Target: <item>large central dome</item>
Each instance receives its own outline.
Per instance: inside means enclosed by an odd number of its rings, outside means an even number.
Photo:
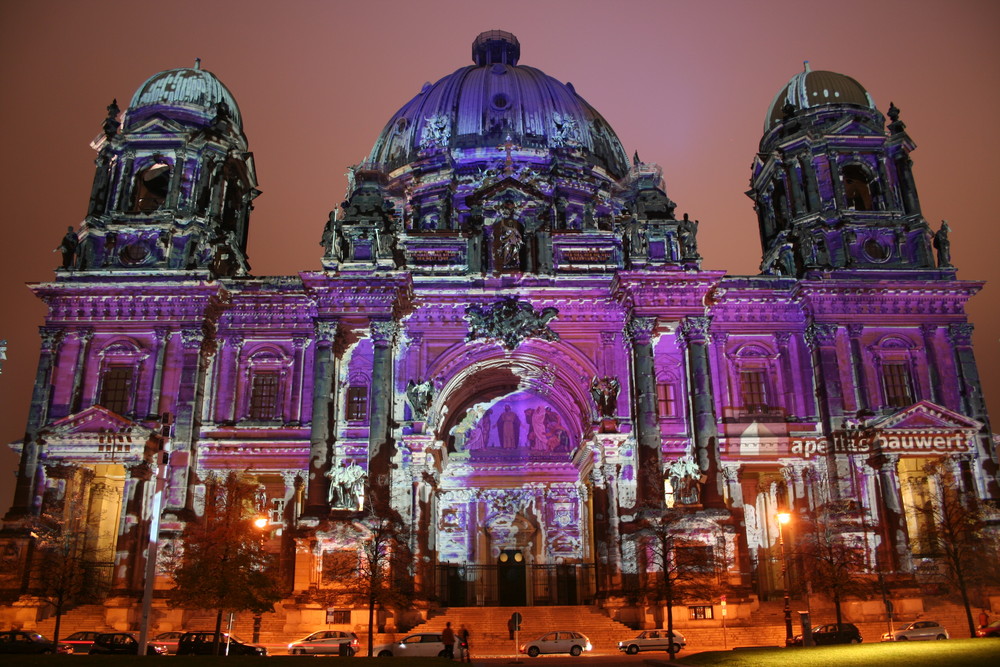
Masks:
[[[565,84],[532,67],[518,65],[520,46],[514,34],[496,30],[481,33],[473,43],[473,65],[464,67],[432,84],[428,84],[390,119],[373,147],[369,160],[390,171],[416,160],[422,152],[437,149],[471,149],[497,146],[510,140],[521,148],[574,148],[582,150],[590,160],[617,179],[628,171],[627,156],[613,130],[599,113],[575,92],[571,84]]]

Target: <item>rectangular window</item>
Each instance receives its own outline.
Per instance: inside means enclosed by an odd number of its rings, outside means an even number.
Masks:
[[[257,371],[252,374],[251,391],[248,417],[253,420],[271,420],[276,418],[277,411],[278,384],[279,380],[278,371]]]
[[[368,388],[365,386],[350,386],[347,392],[346,419],[349,421],[366,421],[368,417]]]
[[[703,573],[714,572],[715,568],[714,557],[714,550],[712,546],[698,545],[677,545],[674,550],[675,567],[679,572],[696,573]]]
[[[125,415],[130,411],[134,368],[123,366],[110,366],[104,374],[100,396],[98,403],[108,409],[120,415]]]
[[[907,407],[913,403],[909,365],[904,361],[882,362],[882,378],[886,403],[890,407]]]
[[[740,394],[744,410],[748,413],[755,414],[762,414],[768,412],[765,372],[761,369],[740,370],[739,378],[740,386]]]
[[[285,499],[281,498],[271,498],[271,506],[268,513],[270,522],[274,524],[283,523],[283,519],[285,504]]]
[[[689,606],[689,618],[693,620],[699,620],[714,619],[713,606],[703,605],[701,606]]]
[[[657,384],[656,388],[657,392],[657,408],[659,417],[670,417],[677,416],[676,393],[676,387],[672,384]]]
[[[326,620],[327,624],[334,625],[351,625],[351,610],[332,609],[328,609],[326,616],[327,616]]]

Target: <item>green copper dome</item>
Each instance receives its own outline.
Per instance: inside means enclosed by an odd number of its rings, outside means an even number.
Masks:
[[[232,94],[214,74],[201,68],[198,60],[194,68],[181,68],[159,72],[143,83],[134,94],[129,105],[127,124],[131,124],[153,113],[169,111],[171,117],[179,115],[181,120],[188,120],[203,124],[216,116],[218,103],[226,106],[231,121],[242,130],[242,121],[239,108]]]

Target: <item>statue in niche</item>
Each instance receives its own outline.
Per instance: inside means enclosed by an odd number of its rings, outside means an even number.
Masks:
[[[79,239],[72,226],[68,226],[67,231],[60,244],[53,252],[62,252],[62,268],[67,269],[73,268],[76,254],[80,244]]]
[[[702,473],[691,455],[686,455],[668,465],[668,473],[677,503],[689,505],[696,504],[700,501],[700,484],[702,480]]]
[[[497,432],[501,448],[506,449],[516,449],[519,445],[521,423],[520,419],[512,409],[510,405],[505,405],[504,410],[497,420]]]
[[[933,241],[933,245],[937,252],[937,267],[951,267],[950,256],[950,245],[949,236],[950,228],[946,220],[942,220],[941,228],[934,234]]]
[[[614,419],[617,409],[617,401],[620,390],[620,383],[616,378],[609,376],[602,378],[595,376],[592,381],[590,392],[598,411],[599,415],[603,418]]]
[[[426,419],[429,410],[433,401],[434,389],[432,380],[428,379],[422,382],[418,383],[411,379],[408,383],[406,389],[406,395],[411,407],[413,419],[419,421]]]
[[[533,450],[545,450],[546,438],[545,411],[540,407],[528,408],[525,412],[526,420],[529,426],[528,437],[529,448]]]
[[[525,244],[521,225],[515,217],[518,212],[518,207],[513,200],[505,200],[497,209],[503,215],[502,219],[494,225],[494,270],[500,271],[510,268],[519,269],[521,248]]]
[[[332,509],[340,509],[359,510],[363,508],[364,482],[367,475],[362,468],[352,461],[349,465],[342,462],[339,466],[330,470],[326,475],[330,479],[329,504]]]

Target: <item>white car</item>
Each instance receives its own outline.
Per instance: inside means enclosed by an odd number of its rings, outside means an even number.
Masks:
[[[936,621],[915,621],[902,628],[891,633],[884,633],[881,641],[931,640],[941,640],[948,639],[950,636],[947,630]]]
[[[567,653],[574,656],[579,656],[583,651],[592,651],[592,645],[588,638],[581,633],[569,631],[549,632],[536,640],[520,645],[520,653],[525,653],[531,657],[535,657],[540,654]]]
[[[355,633],[335,630],[325,630],[316,632],[300,640],[288,644],[288,654],[295,655],[313,654],[320,655],[340,655],[343,651],[347,657],[353,657],[358,650],[359,642]],[[344,649],[340,649],[342,645],[346,645]]]
[[[618,643],[618,649],[632,655],[636,654],[641,651],[669,651],[671,642],[668,638],[671,633],[665,629],[653,629],[643,631],[635,638]],[[679,631],[673,630],[673,652],[677,653],[686,646],[686,639]]]
[[[443,657],[445,648],[440,633],[417,633],[405,637],[399,641],[390,643],[380,644],[373,647],[373,655],[380,657],[401,657],[405,656],[422,657]],[[459,660],[462,656],[461,642],[457,638],[453,648],[455,658]]]

